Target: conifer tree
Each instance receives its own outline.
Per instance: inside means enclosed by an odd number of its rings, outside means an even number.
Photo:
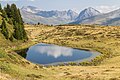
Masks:
[[[17,5],[13,4],[10,6],[8,3],[6,8],[5,6],[4,9],[2,11],[2,16],[4,17],[1,27],[3,35],[7,38],[5,39],[10,39],[12,42],[14,38],[18,40],[27,40],[28,38],[26,33],[24,27],[23,21],[21,16],[20,11],[16,6]],[[6,23],[4,19],[6,19],[6,20],[9,24],[13,25],[14,31],[14,32],[10,34],[12,36],[9,36],[9,27],[10,26],[6,27]]]
[[[14,37],[19,40],[23,40],[28,39],[27,36],[26,31],[25,33],[24,27],[25,26],[21,25],[20,24],[15,22],[15,26],[14,29],[15,29],[14,33]]]
[[[0,13],[2,11],[2,7],[0,3]]]
[[[1,27],[2,30],[1,31],[3,35],[4,35],[6,39],[9,39],[9,34],[8,29],[7,29],[5,20],[3,18],[3,21]]]
[[[24,25],[22,24],[25,22],[23,22],[21,14],[19,8],[18,10],[19,18],[20,22],[19,20],[20,24]]]
[[[21,23],[21,21],[19,13],[17,8],[15,4],[13,4],[12,3],[11,8],[12,13],[11,13],[14,20],[14,25],[15,23],[15,22],[20,23]]]
[[[7,15],[5,11],[3,9],[2,12],[2,17],[6,19],[7,19]]]
[[[6,8],[5,6],[4,9],[9,19],[10,18],[12,17],[11,11],[11,7],[8,3]]]
[[[21,40],[21,37],[19,29],[19,24],[15,22],[15,28],[14,26],[15,31],[14,32],[14,36],[16,39]]]
[[[11,7],[11,9],[13,17],[13,21],[15,32],[14,33],[14,37],[17,39],[24,40],[22,39],[27,39],[27,35],[24,29],[24,25],[23,22],[19,9],[18,10],[15,4],[12,4]],[[15,16],[14,17],[14,15],[15,15]]]
[[[9,18],[8,23],[12,25],[13,25],[12,18]]]

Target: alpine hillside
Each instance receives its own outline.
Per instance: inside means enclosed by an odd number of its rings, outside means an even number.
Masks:
[[[75,19],[75,21],[70,24],[78,24],[82,22],[84,20],[92,17],[97,15],[101,14],[99,11],[91,7],[89,7],[80,12],[79,16]]]
[[[99,15],[86,19],[82,21],[81,20],[81,24],[93,24],[106,25],[110,25],[119,26],[120,24],[120,9],[117,9],[117,10],[107,13]]]

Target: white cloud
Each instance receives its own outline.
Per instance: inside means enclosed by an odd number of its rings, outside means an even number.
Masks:
[[[33,46],[30,48],[34,48],[35,51],[41,54],[43,54],[47,53],[48,56],[54,56],[52,57],[57,58],[61,56],[72,56],[72,49],[70,48],[62,47],[54,45],[52,46]]]
[[[97,6],[96,9],[103,13],[107,13],[111,11],[113,11],[120,8],[117,6]]]

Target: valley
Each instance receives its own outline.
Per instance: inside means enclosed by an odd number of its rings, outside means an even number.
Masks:
[[[109,13],[103,14],[101,13],[97,10],[91,7],[85,9],[78,14],[72,10],[62,11],[55,10],[51,11],[44,11],[32,6],[24,7],[20,10],[21,9],[17,8],[16,4],[7,5],[6,7],[2,8],[1,3],[0,5],[0,80],[120,80],[120,37],[119,14],[119,9]],[[63,51],[68,51],[70,54],[69,50],[73,49],[76,51],[75,52],[79,50],[94,52],[98,52],[101,54],[100,55],[87,61],[83,61],[78,63],[71,61],[66,64],[50,65],[46,66],[41,64],[36,64],[31,61],[31,62],[26,59],[27,51],[30,47],[35,45],[39,43],[42,43],[42,47],[44,42],[44,44],[50,44],[47,46],[51,47],[50,45],[55,44],[52,47],[54,50],[56,46],[57,48],[57,49],[54,53],[56,58],[56,53],[57,51],[60,56],[60,51],[63,54],[62,57],[67,53]],[[32,52],[32,57],[38,55],[35,55],[35,52]],[[50,49],[46,48],[41,53],[48,50]],[[47,55],[53,55],[53,52],[51,52]],[[58,51],[58,45],[60,49],[62,47],[61,51],[59,49]],[[73,53],[77,55],[79,54],[75,53]],[[77,24],[73,24],[76,23],[77,20]],[[70,23],[70,24],[66,24],[66,23]],[[42,48],[38,48],[38,50],[40,49]],[[94,55],[97,53],[93,53]],[[96,21],[95,23],[93,22]]]
[[[120,46],[119,47],[120,41],[119,37],[120,31],[119,33],[120,29],[119,27],[105,26],[85,25],[74,25],[70,26],[68,25],[56,26],[36,25],[25,25],[25,29],[29,38],[29,41],[25,42],[21,41],[14,42],[12,43],[2,38],[0,39],[3,40],[4,40],[4,44],[2,44],[3,42],[0,43],[1,45],[2,52],[0,62],[1,63],[0,65],[2,72],[0,79],[4,80],[15,79],[19,80],[23,79],[23,80],[27,79],[36,80],[51,80],[55,79],[62,80],[68,79],[66,80],[76,80],[76,79],[80,80],[84,80],[84,79],[88,80],[92,79],[93,80],[104,80],[119,79],[120,75],[119,71],[120,71],[119,65],[120,66],[119,60],[120,56],[119,52]],[[76,64],[72,63],[71,64],[67,66],[61,65],[62,66],[57,66],[43,67],[39,65],[36,65],[27,61],[26,60],[15,53],[14,50],[19,50],[24,49],[39,42],[56,44],[58,45],[67,46],[75,48],[84,49],[95,50],[100,52],[104,55],[94,59],[92,63],[86,62],[79,64],[84,66],[77,66]],[[74,33],[71,33],[71,29],[72,31]],[[80,33],[76,33],[78,32],[78,29]],[[87,37],[85,36],[83,35],[87,35]],[[112,34],[111,32],[112,30]]]

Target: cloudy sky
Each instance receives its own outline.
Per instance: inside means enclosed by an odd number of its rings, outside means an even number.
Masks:
[[[99,10],[99,11],[104,13],[109,12],[116,9],[120,8],[120,0],[0,0],[0,2],[2,5],[6,5],[7,3],[11,3],[9,4],[13,3],[18,4],[16,5],[20,8],[23,6],[33,6],[37,7],[42,10],[66,10],[71,9],[77,11],[78,13],[82,10],[88,7],[92,7],[98,10]]]

